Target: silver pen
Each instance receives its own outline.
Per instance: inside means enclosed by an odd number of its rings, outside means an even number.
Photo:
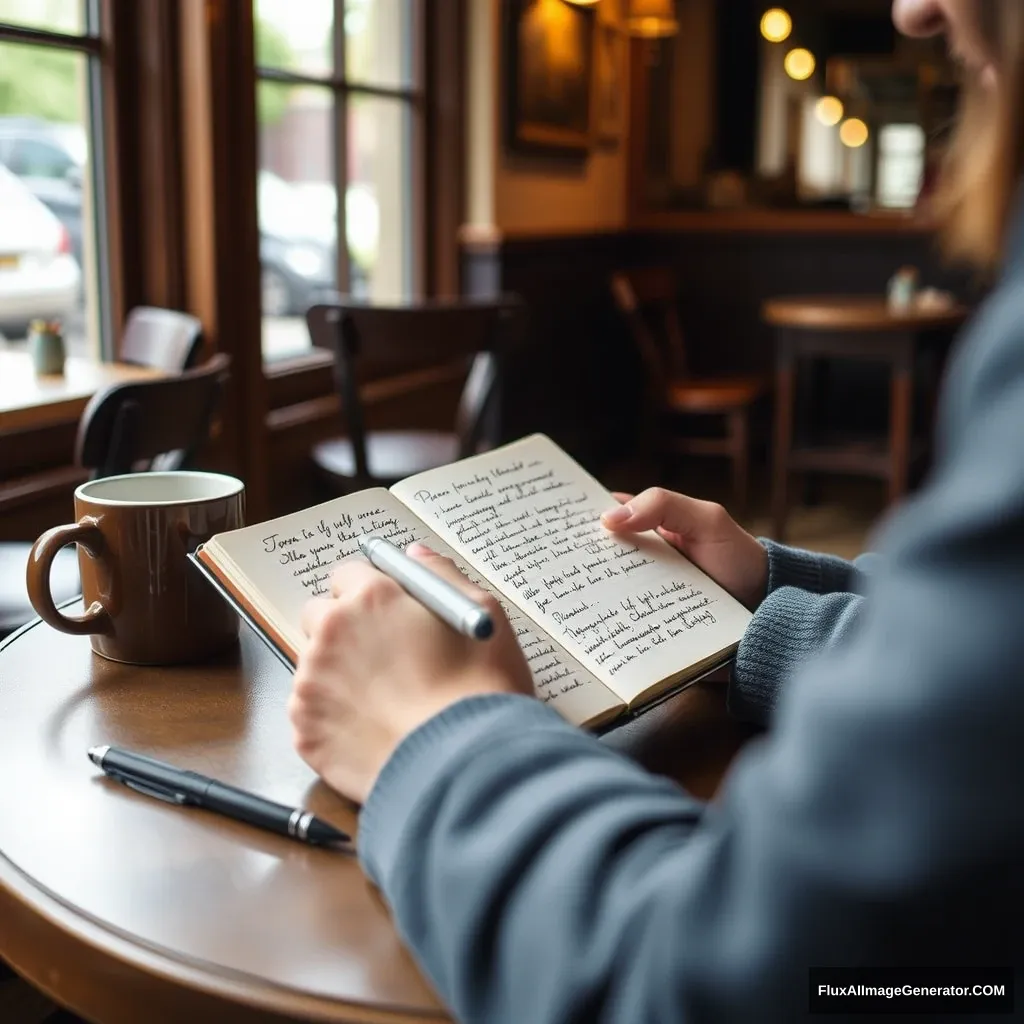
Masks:
[[[360,550],[375,567],[400,585],[411,596],[460,633],[475,639],[484,640],[492,635],[494,627],[490,614],[456,587],[382,538],[362,536],[358,541]]]

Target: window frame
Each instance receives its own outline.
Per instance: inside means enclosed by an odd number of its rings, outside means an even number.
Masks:
[[[70,33],[4,22],[0,22],[0,43],[20,44],[80,53],[86,58],[86,108],[88,112],[86,131],[90,157],[93,198],[97,293],[95,314],[98,333],[99,360],[104,361],[117,357],[113,324],[120,321],[120,294],[119,268],[112,257],[114,236],[120,229],[115,186],[108,177],[111,166],[110,154],[116,130],[112,115],[110,73],[112,7],[115,0],[82,0],[84,26],[80,33]]]
[[[411,247],[410,288],[414,294],[431,294],[431,255],[427,243],[430,115],[432,85],[428,71],[428,35],[433,17],[431,0],[409,0],[410,16],[409,36],[410,83],[405,86],[384,86],[348,79],[346,65],[345,0],[333,0],[332,37],[333,71],[321,75],[255,64],[255,89],[264,81],[291,87],[307,86],[331,90],[333,105],[333,183],[336,196],[337,224],[335,273],[338,292],[348,293],[351,281],[351,260],[347,242],[346,201],[348,183],[348,123],[350,98],[363,96],[388,100],[404,105],[409,117],[409,186]],[[285,379],[313,371],[317,378],[304,388],[297,381],[278,390],[282,395],[322,390],[323,369],[333,364],[333,354],[315,349],[263,363],[266,376]],[[257,0],[251,0],[255,33]]]

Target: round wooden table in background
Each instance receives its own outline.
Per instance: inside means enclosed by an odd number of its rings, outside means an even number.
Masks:
[[[769,324],[779,327],[813,328],[840,331],[903,331],[908,330],[919,331],[940,328],[955,329],[961,325],[969,312],[966,308],[957,304],[938,306],[913,306],[904,312],[894,312],[883,297],[872,296],[812,296],[779,298],[765,302],[764,317]]]
[[[108,662],[92,653],[86,638],[65,636],[35,622],[0,645],[0,956],[54,1000],[101,1024],[206,1022],[411,1022],[448,1018],[401,944],[381,898],[349,854],[313,848],[200,811],[178,808],[137,794],[102,776],[87,758],[88,747],[107,743],[122,746],[228,781],[289,805],[302,805],[350,832],[357,826],[353,808],[318,781],[292,750],[286,712],[290,675],[246,629],[238,650],[214,665],[164,669],[140,668]],[[728,719],[720,684],[699,684],[603,738],[655,771],[675,777],[697,796],[709,797],[750,730]]]
[[[776,330],[775,436],[773,458],[773,537],[784,541],[789,505],[789,478],[792,473],[839,473],[873,477],[888,481],[890,503],[900,500],[907,491],[914,466],[924,461],[929,453],[931,425],[945,358],[954,334],[970,313],[959,304],[916,304],[904,311],[894,311],[881,296],[810,296],[773,299],[764,304],[763,319]],[[820,417],[806,411],[808,407],[822,406],[820,364],[827,359],[877,362],[890,367],[889,436],[885,443],[809,441],[796,436],[802,429],[815,429],[809,422]],[[928,407],[922,413],[924,438],[914,445],[914,394],[920,375]],[[801,375],[802,387],[798,387],[798,366],[810,363],[811,375]],[[798,417],[797,405],[805,409]]]

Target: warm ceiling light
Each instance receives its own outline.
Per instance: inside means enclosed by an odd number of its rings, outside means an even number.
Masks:
[[[842,125],[840,129],[840,141],[849,148],[861,148],[869,139],[869,129],[863,120],[856,118],[848,118]]]
[[[762,36],[770,42],[775,43],[781,42],[788,38],[792,29],[792,20],[788,12],[780,8],[771,8],[763,15],[760,25]]]
[[[809,79],[814,72],[816,65],[815,58],[809,50],[802,48],[796,48],[789,51],[785,57],[784,66],[786,72],[793,80],[802,81]]]
[[[830,127],[839,123],[843,116],[844,110],[842,102],[836,96],[824,96],[819,99],[815,107],[816,118],[823,124]]]
[[[630,0],[626,23],[627,31],[632,35],[647,38],[659,38],[676,34],[680,28],[676,17],[674,0]]]
[[[580,6],[592,6],[596,4],[599,0],[567,0],[567,2]]]

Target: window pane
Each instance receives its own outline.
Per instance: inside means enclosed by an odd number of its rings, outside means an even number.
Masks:
[[[291,70],[311,75],[327,75],[333,70],[333,12],[334,0],[256,0],[254,11],[256,56],[256,66]]]
[[[334,291],[336,284],[337,209],[333,149],[333,99],[330,89],[262,82],[258,83],[259,149],[258,195],[262,281],[263,355],[269,360],[295,355],[311,347],[304,319],[305,310],[325,291]]]
[[[0,220],[0,329],[8,344],[23,345],[30,320],[37,318],[62,320],[70,354],[98,356],[98,276],[94,190],[88,144],[87,56],[69,51],[11,43],[0,43]]]
[[[351,287],[354,295],[369,297],[376,301],[390,301],[410,297],[412,289],[411,269],[413,253],[411,206],[411,116],[409,104],[403,101],[354,95],[350,97],[348,146],[349,182],[346,204],[346,231],[351,263]]]
[[[0,22],[72,34],[80,34],[84,32],[85,25],[84,12],[84,0],[0,0]]]
[[[345,72],[347,81],[386,87],[406,87],[412,85],[413,64],[412,59],[412,0],[345,0],[346,65]]]
[[[924,168],[926,138],[924,130],[917,124],[890,124],[880,129],[878,146],[877,197],[880,206],[892,208],[913,208],[920,192]]]

